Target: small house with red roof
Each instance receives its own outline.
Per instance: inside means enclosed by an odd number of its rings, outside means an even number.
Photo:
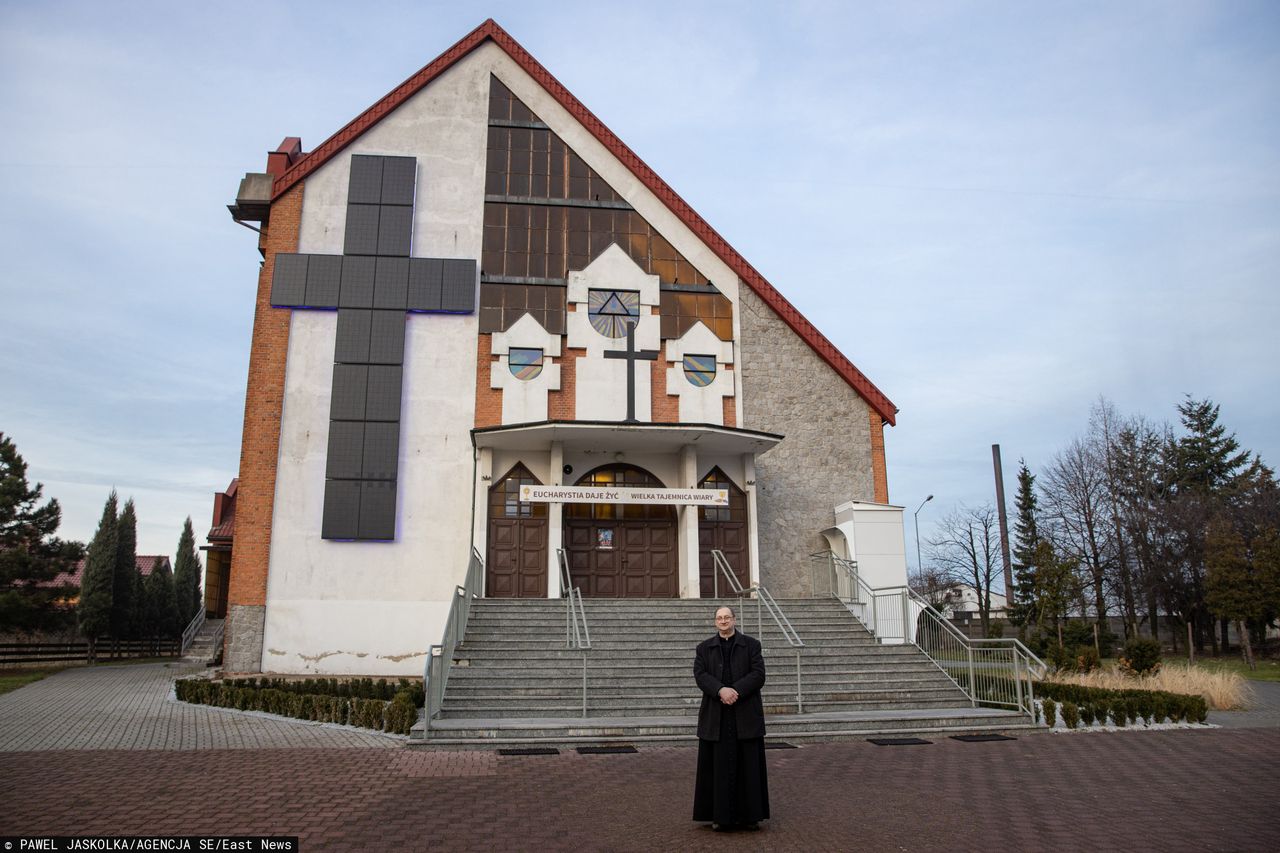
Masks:
[[[851,557],[858,512],[873,508],[874,549],[889,582],[905,583],[900,508],[890,506],[883,433],[898,412],[891,400],[673,189],[501,27],[489,19],[310,151],[292,136],[267,155],[266,170],[246,175],[230,213],[256,231],[263,261],[258,281],[239,475],[215,512],[207,590],[222,589],[221,554],[228,553],[226,666],[233,671],[419,674],[474,553],[483,561],[483,596],[554,599],[562,594],[562,569],[587,597],[699,598],[717,588],[712,551],[721,551],[741,585],[762,582],[778,597],[813,593],[810,554],[829,547]]]

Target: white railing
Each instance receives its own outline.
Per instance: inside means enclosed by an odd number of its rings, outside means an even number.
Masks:
[[[180,655],[185,655],[205,622],[206,616],[206,612],[202,601],[192,619],[185,628],[181,638]]]
[[[721,550],[714,548],[711,552],[714,564],[713,589],[715,597],[719,598],[719,577],[723,574],[732,593],[739,598],[739,611],[744,611],[748,595],[754,594],[757,612],[757,634],[763,634],[763,615],[762,608],[767,609],[783,636],[796,652],[796,689],[797,713],[803,713],[803,699],[800,649],[805,646],[792,624],[776,601],[766,588],[757,583],[744,588]]]
[[[425,700],[424,719],[426,728],[430,728],[433,719],[439,715],[441,709],[450,668],[457,647],[464,637],[471,601],[479,596],[483,574],[484,564],[479,552],[473,548],[469,562],[464,584],[456,587],[441,642],[430,647],[424,669],[424,686]]]
[[[566,600],[566,644],[568,648],[576,648],[582,650],[582,685],[581,694],[582,716],[587,717],[587,667],[587,653],[592,647],[580,588],[572,585],[565,550],[561,548],[556,550],[560,570],[562,595]]]
[[[861,614],[861,621],[879,643],[913,643],[963,691],[973,705],[981,704],[1011,707],[1034,717],[1033,680],[1044,677],[1048,670],[1045,663],[1016,638],[969,639],[924,599],[908,587],[871,588],[859,574],[856,562],[837,557],[829,551],[810,555],[814,566],[815,594],[825,589]],[[825,577],[830,582],[825,587],[817,582]]]

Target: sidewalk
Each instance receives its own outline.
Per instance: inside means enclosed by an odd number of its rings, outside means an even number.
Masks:
[[[56,752],[9,753],[0,760],[0,790],[5,791],[0,834],[298,834],[302,850],[565,851],[935,851],[1259,851],[1276,849],[1280,826],[1270,779],[1280,761],[1280,729],[1035,734],[1010,741],[967,743],[933,736],[929,745],[880,747],[864,742],[809,745],[767,752],[773,819],[758,833],[719,834],[689,820],[696,748],[643,748],[636,754],[504,757],[492,752],[434,752],[376,749],[330,749]]]
[[[1206,722],[1227,728],[1280,728],[1280,682],[1248,681],[1255,695],[1254,706],[1246,711],[1210,711]]]
[[[372,732],[193,705],[168,699],[174,678],[204,670],[199,664],[178,662],[77,668],[65,670],[0,697],[0,752],[43,750],[147,750],[252,749],[288,747],[400,747],[405,739]]]

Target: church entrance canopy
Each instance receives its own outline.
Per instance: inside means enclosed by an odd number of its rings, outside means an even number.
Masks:
[[[758,573],[751,561],[754,551],[754,459],[783,440],[779,435],[716,425],[551,421],[472,430],[477,456],[477,503],[489,511],[475,525],[477,545],[490,561],[488,596],[556,596],[561,593],[557,551],[564,550],[572,584],[591,597],[695,597],[711,594],[710,548],[720,548],[744,586]],[[652,500],[591,503],[572,500],[571,491],[609,487],[613,492],[642,491]],[[564,501],[546,495],[520,500],[520,485],[567,487]],[[718,490],[725,502],[717,508],[698,507],[691,490]]]

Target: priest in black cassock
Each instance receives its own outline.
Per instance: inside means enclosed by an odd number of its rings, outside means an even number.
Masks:
[[[760,642],[736,630],[734,609],[724,605],[715,612],[717,634],[699,644],[695,652],[694,679],[703,694],[698,719],[699,747],[693,817],[694,821],[712,821],[714,830],[757,829],[759,821],[770,818],[764,742],[764,714],[760,692],[766,677]]]

